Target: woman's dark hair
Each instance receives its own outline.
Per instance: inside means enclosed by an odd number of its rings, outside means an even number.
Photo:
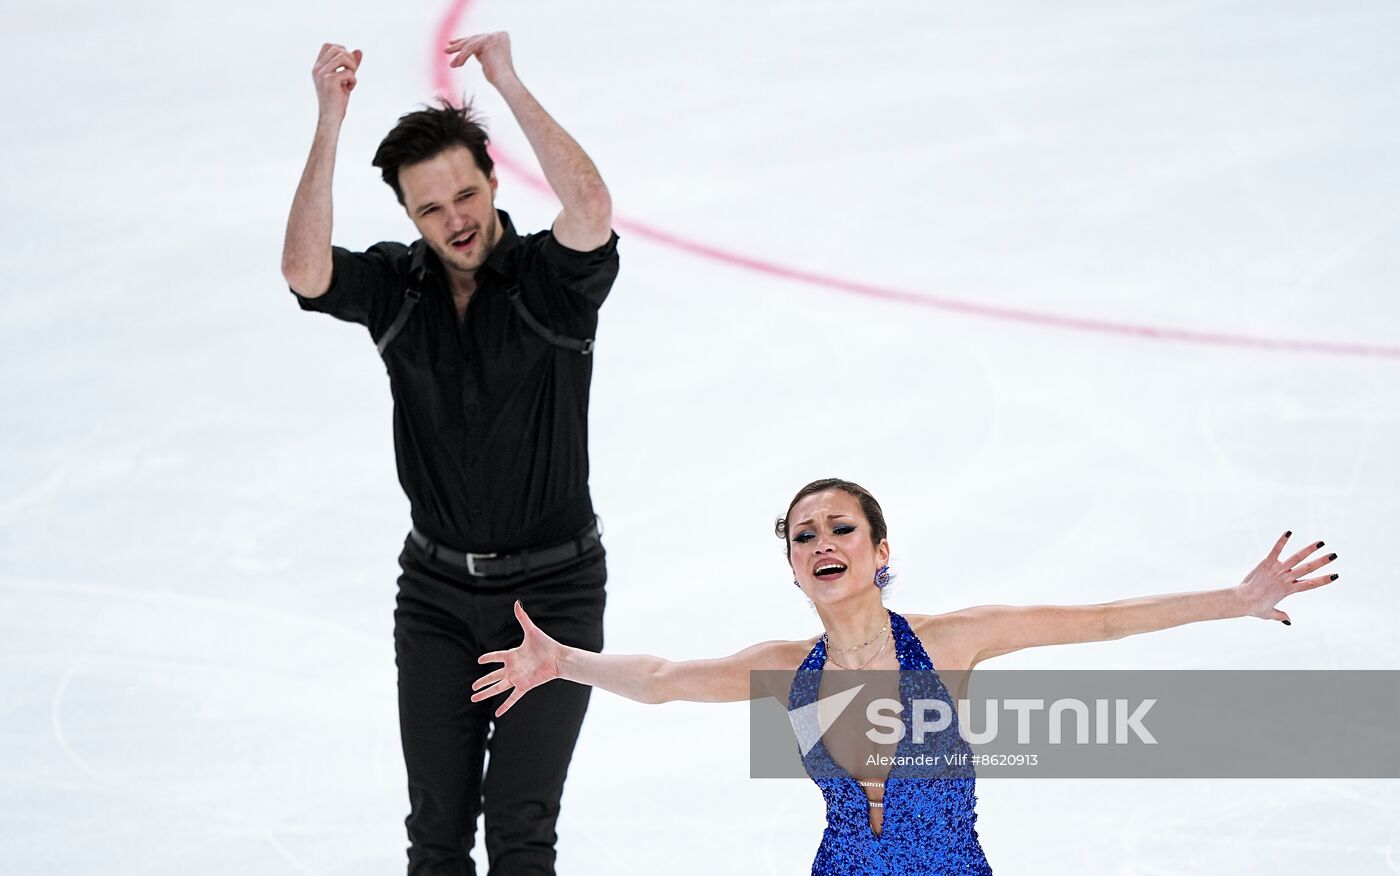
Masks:
[[[790,543],[788,539],[788,518],[794,506],[811,495],[832,490],[839,490],[856,498],[869,525],[872,544],[877,546],[887,535],[887,526],[881,507],[870,492],[856,483],[836,478],[828,478],[814,481],[801,488],[789,504],[786,514],[776,519],[774,531],[776,536],[784,540],[786,554],[790,555]]]
[[[381,169],[384,181],[393,189],[400,204],[405,204],[398,174],[403,167],[428,160],[455,146],[463,146],[469,150],[482,173],[489,176],[495,166],[488,152],[489,138],[479,116],[474,114],[470,103],[458,108],[443,99],[439,107],[429,107],[403,115],[381,143],[372,161],[373,166]]]

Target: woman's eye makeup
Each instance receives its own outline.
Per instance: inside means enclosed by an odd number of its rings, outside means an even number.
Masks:
[[[793,537],[793,543],[804,543],[810,541],[816,537],[816,533],[810,530],[803,530]],[[855,531],[856,527],[850,524],[840,524],[832,528],[833,535],[846,535]]]

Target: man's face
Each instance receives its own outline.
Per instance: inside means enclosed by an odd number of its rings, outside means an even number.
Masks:
[[[493,172],[489,177],[480,170],[467,147],[455,146],[424,161],[402,167],[398,175],[406,211],[426,243],[439,257],[450,273],[474,275],[498,241],[501,234],[494,203],[497,181]]]

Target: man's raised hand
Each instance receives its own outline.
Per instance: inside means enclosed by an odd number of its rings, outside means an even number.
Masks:
[[[347,51],[343,46],[324,43],[313,68],[313,78],[317,94],[320,115],[339,122],[345,115],[350,93],[356,85],[356,74],[362,58],[361,50]]]
[[[469,58],[476,56],[481,65],[484,75],[488,82],[497,87],[508,78],[515,78],[509,36],[507,32],[494,32],[455,39],[448,43],[444,50],[445,54],[456,55],[448,66],[461,67]]]

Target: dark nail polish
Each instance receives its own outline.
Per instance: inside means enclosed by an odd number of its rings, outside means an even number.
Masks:
[[[1317,544],[1315,549],[1317,548],[1321,548],[1326,543],[1323,541],[1319,541]]]
[[[1292,534],[1291,529],[1290,531],[1286,531],[1284,534],[1285,538],[1290,537],[1291,537]]]
[[[1282,623],[1287,626],[1291,626],[1291,621],[1289,620],[1284,620]]]
[[[1332,574],[1329,579],[1334,581],[1339,578],[1339,574]]]
[[[1337,558],[1337,554],[1333,553],[1328,555],[1328,559],[1330,560],[1334,560]]]

